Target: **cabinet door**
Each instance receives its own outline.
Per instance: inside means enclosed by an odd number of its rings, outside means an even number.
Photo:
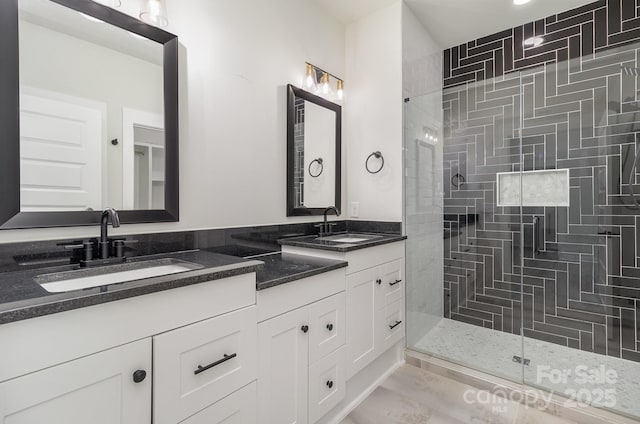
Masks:
[[[258,363],[258,422],[264,424],[306,424],[308,412],[308,343],[309,317],[307,308],[301,308],[263,322],[258,325],[258,350],[259,354]]]
[[[314,423],[337,405],[344,399],[346,392],[346,354],[344,346],[325,357],[315,364],[311,365],[309,369],[309,422]]]
[[[249,307],[174,330],[154,337],[154,424],[173,424],[183,420],[256,379],[257,374],[256,341],[257,336],[256,307]]]
[[[256,405],[257,398],[256,389],[256,383],[254,382],[235,392],[193,416],[185,420],[180,424],[257,424]]]
[[[404,297],[404,292],[405,284],[403,280],[404,262],[402,259],[384,264],[381,268],[382,272],[382,282],[379,286],[379,299],[377,306],[381,309],[388,306]]]
[[[313,364],[327,355],[345,344],[346,339],[345,296],[343,292],[314,303],[309,306],[309,363]]]
[[[379,268],[371,268],[347,276],[346,302],[347,306],[347,380],[353,376],[373,360],[377,355],[375,348],[375,322],[376,310],[375,295],[378,285],[376,281],[380,279]]]
[[[32,424],[36,423],[59,424],[136,424],[151,423],[151,339],[146,339],[125,345],[0,383],[0,422],[15,424]],[[144,370],[147,376],[138,383],[134,382],[132,374],[138,370]]]

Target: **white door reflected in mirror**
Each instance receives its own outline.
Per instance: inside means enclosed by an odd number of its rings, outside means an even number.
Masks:
[[[164,102],[163,45],[144,38],[134,38],[128,31],[104,22],[85,19],[80,13],[49,0],[19,0],[19,38],[21,109],[21,212],[101,210],[108,206],[118,209],[164,209]],[[154,117],[153,123],[132,121],[137,125],[127,130],[124,123],[125,110],[132,110]],[[134,167],[132,158],[136,151],[144,153],[146,148],[147,160]],[[126,132],[134,133],[136,142],[124,143]]]

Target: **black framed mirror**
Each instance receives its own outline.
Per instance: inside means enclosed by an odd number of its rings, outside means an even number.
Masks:
[[[102,210],[111,207],[118,209],[121,223],[173,222],[179,220],[178,37],[113,9],[89,0],[3,0],[0,4],[0,49],[4,56],[0,66],[0,126],[3,130],[0,140],[0,229],[94,225],[99,224]]]
[[[287,85],[287,216],[322,215],[327,207],[334,206],[341,210],[341,106],[292,85]]]

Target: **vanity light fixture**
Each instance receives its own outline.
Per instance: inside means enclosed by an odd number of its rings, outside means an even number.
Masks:
[[[304,83],[304,87],[307,91],[316,92],[326,95],[331,92],[330,83],[332,77],[336,82],[336,97],[340,100],[342,100],[344,95],[344,80],[312,64],[308,62],[305,62],[306,66],[305,78]]]
[[[423,127],[424,136],[425,140],[433,144],[437,144],[439,140],[438,137],[438,133],[436,130],[429,127]]]
[[[139,15],[141,20],[155,26],[162,27],[166,27],[168,23],[165,0],[141,0],[141,10]]]
[[[513,0],[513,4],[516,5],[523,5],[528,3],[532,0]]]
[[[540,37],[531,37],[524,40],[524,46],[529,47],[537,47],[543,44],[544,40],[544,38]]]
[[[168,25],[168,21],[166,9],[166,0],[140,0],[140,6],[139,19],[145,22],[158,27],[165,27]],[[122,6],[122,0],[92,0],[95,2],[111,8],[118,8]],[[91,21],[102,22],[102,21],[87,15],[81,13],[85,18],[91,20]]]

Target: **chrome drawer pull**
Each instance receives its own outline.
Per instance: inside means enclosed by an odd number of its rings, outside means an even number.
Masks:
[[[402,323],[402,321],[396,321],[396,323],[392,325],[389,325],[389,328],[392,329],[393,329]]]
[[[393,282],[388,283],[391,285],[389,286],[393,286],[398,284],[403,281],[400,279],[396,280]]]
[[[224,354],[223,358],[217,361],[205,366],[198,365],[198,367],[194,372],[195,376],[196,375],[210,369],[227,361],[236,357],[237,355],[236,353],[232,353],[234,354],[228,355]]]

